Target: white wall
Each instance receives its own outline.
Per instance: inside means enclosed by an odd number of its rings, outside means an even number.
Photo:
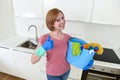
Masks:
[[[0,0],[0,34],[1,32],[0,36],[0,40],[3,40],[12,36],[16,35],[14,23],[14,17],[12,7],[11,0]]]
[[[84,39],[89,42],[97,42],[101,44],[105,47],[111,48],[115,48],[119,46],[120,46],[120,36],[119,38],[120,30],[120,26],[111,25],[95,24],[91,23],[79,22],[78,22],[71,21],[67,22],[65,31],[73,35],[74,36],[76,36],[80,38]]]
[[[75,36],[76,37],[81,38],[89,42],[97,42],[104,46],[104,47],[113,48],[117,48],[120,44],[120,37],[118,36],[120,33],[120,26],[110,25],[97,24],[82,22],[70,21],[66,21],[66,26],[64,32],[65,32],[71,35],[71,36]],[[33,24],[37,26],[38,26],[38,30],[39,34],[37,35],[41,36],[41,34],[46,33],[49,31],[44,25],[44,28],[43,27],[43,25],[42,25],[44,21],[40,19],[32,18],[23,18],[17,17],[16,20],[17,28],[17,32],[18,34],[23,36],[32,37],[34,38],[35,36],[35,30],[32,30],[32,27],[31,29],[28,33],[28,29],[29,25]],[[41,33],[42,28],[43,30]],[[44,29],[45,28],[45,31]]]
[[[38,27],[38,36],[40,36],[44,33],[48,32],[48,30],[42,30],[44,29],[42,24],[44,23],[44,20],[43,20],[39,18],[33,18],[17,17],[15,19],[15,24],[14,21],[14,16],[11,0],[0,0],[0,32],[1,32],[0,36],[0,40],[3,40],[12,36],[15,36],[17,34],[21,36],[23,36],[35,38],[35,30],[33,27],[28,33],[28,28],[29,26],[34,24],[35,25]],[[118,36],[120,33],[120,26],[110,25],[97,24],[91,23],[82,22],[72,21],[67,21],[66,23],[66,27],[64,31],[69,34],[73,36],[75,36],[83,39],[89,42],[98,42],[102,44],[103,46],[108,47],[116,47],[120,46],[120,37]]]
[[[0,0],[0,32],[3,34],[0,34],[0,40],[3,40],[9,37],[14,36],[17,34],[21,36],[32,37],[30,38],[35,38],[35,30],[33,27],[28,33],[28,27],[31,25],[36,25],[38,28],[38,36],[40,36],[44,33],[48,32],[47,28],[45,27],[46,30],[45,31],[43,26],[44,20],[39,18],[33,18],[17,17],[15,19],[15,23],[14,20],[14,16],[11,0]],[[116,47],[120,46],[120,37],[118,36],[120,33],[120,26],[111,25],[107,25],[99,24],[90,23],[75,21],[66,21],[66,27],[64,31],[69,34],[73,36],[75,36],[83,39],[89,42],[98,42],[104,46],[107,47]]]
[[[43,20],[39,18],[32,18],[20,17],[16,17],[15,20],[16,29],[17,33],[19,36],[23,36],[33,38],[35,38],[36,34],[35,33],[35,29],[36,28],[32,27],[31,28],[28,32],[28,28],[30,25],[34,25],[37,26],[38,32],[38,36],[41,36],[42,32],[43,34],[42,28],[43,24]]]
[[[80,22],[68,21],[66,25],[65,32],[66,32],[73,35],[74,36],[76,36],[85,40],[89,42],[96,42],[100,43],[103,47],[110,48],[119,49],[120,51],[120,36],[119,38],[120,30],[120,26],[110,25],[96,24],[90,23]],[[120,55],[119,53],[116,53],[119,57]]]

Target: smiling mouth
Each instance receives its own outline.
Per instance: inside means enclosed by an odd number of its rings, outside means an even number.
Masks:
[[[64,25],[61,26],[61,25],[58,27],[64,28]]]
[[[63,24],[58,27],[64,27],[66,25]]]

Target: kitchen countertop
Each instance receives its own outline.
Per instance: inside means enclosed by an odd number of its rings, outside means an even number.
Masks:
[[[35,50],[34,49],[30,49],[21,47],[17,47],[18,45],[28,40],[30,38],[27,37],[19,36],[16,36],[12,37],[8,39],[1,41],[0,42],[0,47],[12,49],[25,52],[30,53],[32,54]]]
[[[0,41],[0,47],[3,47],[16,50],[26,52],[32,54],[35,50],[34,49],[30,49],[19,47],[17,47],[18,45],[24,42],[30,38],[27,37],[19,36],[16,36],[12,37],[6,40],[2,41]],[[120,64],[111,63],[99,61],[95,60],[94,63],[94,65],[97,65],[102,66],[115,68],[120,69]],[[120,51],[116,50],[118,49],[112,49],[114,50],[116,54],[119,58],[120,60]]]

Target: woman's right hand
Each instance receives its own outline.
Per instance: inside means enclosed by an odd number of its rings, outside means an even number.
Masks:
[[[49,36],[48,36],[47,40],[45,42],[42,46],[45,51],[50,50],[54,48],[54,41],[50,39],[52,38]]]

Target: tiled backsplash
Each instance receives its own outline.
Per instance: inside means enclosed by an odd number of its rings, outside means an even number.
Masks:
[[[30,25],[34,25],[37,26],[38,34],[38,36],[42,36],[40,35],[44,32],[42,30],[43,26],[42,28],[43,24],[43,20],[38,18],[33,18],[35,19],[31,18],[26,18],[20,17],[16,17],[16,28],[17,34],[23,36],[33,38],[35,38],[35,28],[32,27],[28,32],[28,28]]]
[[[81,38],[89,42],[97,42],[101,44],[105,47],[109,47],[107,48],[111,47],[109,48],[118,47],[120,44],[120,37],[118,37],[118,34],[120,34],[120,26],[108,25],[99,24],[87,23],[83,22],[71,21],[66,21],[65,29],[64,32],[65,32],[71,35],[71,36],[75,36],[76,37]],[[35,28],[32,28],[28,33],[28,27],[31,25],[36,25],[38,28],[38,36],[40,36],[44,33],[47,33],[49,30],[44,26],[45,24],[43,26],[44,20],[37,18],[28,18],[16,17],[16,29],[18,34],[20,35],[34,38],[35,36],[35,30],[31,30]]]
[[[66,25],[66,32],[70,33],[76,36],[84,39],[89,42],[98,42],[104,46],[105,47],[111,48],[120,46],[120,37],[118,37],[118,34],[120,34],[120,26],[109,25],[97,24],[90,23],[80,22],[68,21]]]

